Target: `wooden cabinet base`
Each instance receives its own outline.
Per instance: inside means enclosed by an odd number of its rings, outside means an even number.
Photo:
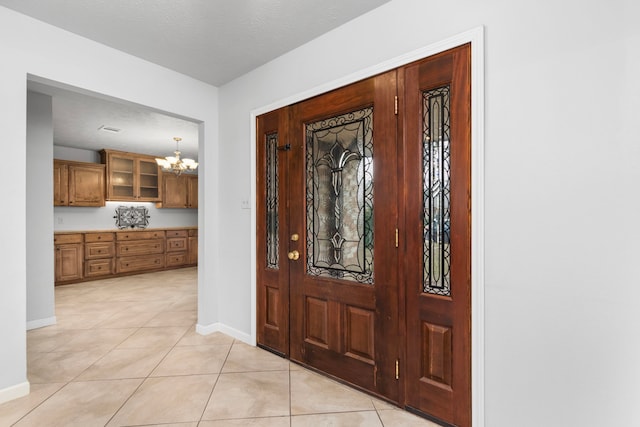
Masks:
[[[162,269],[165,267],[164,260],[164,255],[159,254],[155,255],[128,257],[122,257],[117,259],[116,272],[119,273],[125,273],[145,271],[149,271],[158,269]]]
[[[166,256],[166,268],[173,268],[186,266],[188,262],[188,256],[187,252],[177,252],[173,253],[168,253]]]
[[[100,279],[194,266],[197,261],[197,237],[197,229],[189,227],[182,229],[169,229],[113,231],[59,232],[54,235],[56,268],[55,273],[55,285],[63,285]]]
[[[104,276],[111,276],[113,273],[113,259],[99,259],[85,260],[84,278],[98,278]]]

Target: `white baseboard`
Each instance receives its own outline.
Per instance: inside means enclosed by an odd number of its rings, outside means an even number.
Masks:
[[[56,324],[57,322],[56,316],[55,316],[47,318],[33,320],[31,321],[27,321],[26,325],[26,329],[29,330],[35,329]]]
[[[9,387],[0,390],[0,404],[28,395],[30,392],[30,384],[27,380],[25,382]]]
[[[224,324],[220,323],[213,323],[215,324],[206,325],[196,324],[196,332],[202,335],[207,335],[216,332],[220,332],[230,336],[243,342],[254,346],[257,344],[252,340],[251,335],[230,327]]]

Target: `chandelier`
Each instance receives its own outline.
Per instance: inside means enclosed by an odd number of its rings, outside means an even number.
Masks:
[[[181,159],[180,156],[181,153],[178,148],[178,143],[183,139],[179,137],[173,137],[174,141],[176,141],[176,151],[174,151],[175,156],[168,156],[163,159],[157,158],[155,159],[157,163],[162,169],[165,172],[173,172],[177,176],[181,175],[185,170],[195,170],[199,164],[192,159],[184,158],[186,159]]]

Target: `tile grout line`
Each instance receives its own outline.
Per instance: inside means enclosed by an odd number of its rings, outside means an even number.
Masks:
[[[178,338],[174,344],[165,354],[158,362],[149,372],[146,377],[144,377],[140,383],[124,402],[117,409],[105,424],[106,427],[122,409],[126,405],[142,386],[151,376],[151,375],[157,368],[165,359],[172,350],[176,347],[178,342],[189,332],[190,328],[189,326],[182,335]],[[144,328],[144,324],[135,331],[137,332]],[[125,338],[119,345],[126,340]],[[130,336],[134,334],[132,333]]]
[[[232,349],[235,344],[236,339],[233,339],[228,351],[222,364],[220,368],[219,372],[212,388],[208,398],[201,413],[198,421],[197,422],[198,426],[203,420],[204,414],[213,396],[213,394],[222,374],[222,371],[228,359],[230,353]]]

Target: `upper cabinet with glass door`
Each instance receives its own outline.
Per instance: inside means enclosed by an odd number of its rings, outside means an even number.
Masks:
[[[107,200],[118,201],[142,201],[157,202],[161,200],[160,186],[161,180],[161,172],[156,162],[154,157],[131,153],[105,149],[101,151],[101,161],[106,164],[107,188]]]

